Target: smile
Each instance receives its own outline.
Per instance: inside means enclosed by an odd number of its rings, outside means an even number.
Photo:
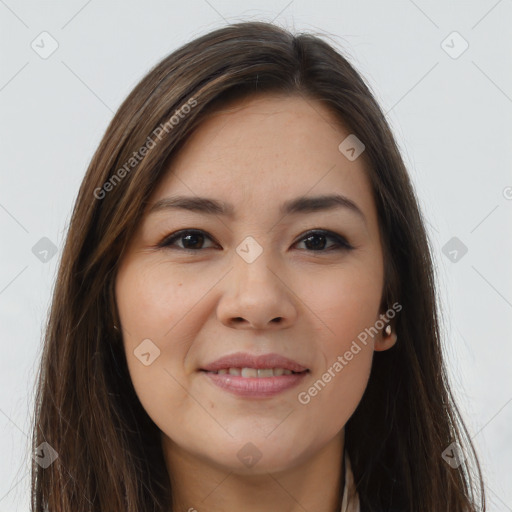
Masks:
[[[257,368],[246,367],[242,368],[235,368],[219,369],[218,371],[208,372],[220,375],[227,375],[240,376],[244,378],[266,378],[270,377],[286,375],[290,375],[293,373],[303,373],[301,372],[294,372],[288,369],[280,368]]]

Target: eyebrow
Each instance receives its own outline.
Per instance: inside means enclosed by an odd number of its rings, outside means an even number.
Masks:
[[[366,223],[366,219],[361,209],[350,199],[340,194],[332,194],[313,197],[300,197],[286,201],[280,206],[280,214],[284,215],[301,213],[302,214],[323,211],[332,210],[336,208],[343,208],[357,214]],[[195,196],[171,196],[162,199],[153,204],[149,210],[148,215],[159,211],[171,209],[183,209],[189,211],[212,215],[234,216],[234,209],[233,205],[215,199]]]

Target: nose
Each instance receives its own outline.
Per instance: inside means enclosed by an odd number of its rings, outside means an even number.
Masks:
[[[218,319],[225,325],[232,328],[245,329],[281,329],[289,327],[295,323],[297,316],[297,298],[283,272],[274,265],[275,270],[269,266],[270,261],[265,256],[265,250],[252,264],[245,261],[237,255],[234,258],[234,267],[224,280],[224,291],[218,305],[217,312]]]

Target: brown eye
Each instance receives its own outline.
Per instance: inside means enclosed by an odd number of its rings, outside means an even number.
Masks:
[[[202,231],[198,230],[181,230],[168,237],[159,245],[160,247],[175,248],[193,252],[197,252],[205,248],[203,246],[205,239],[212,239]],[[175,242],[182,240],[182,246],[176,246]]]
[[[343,237],[332,232],[323,230],[313,230],[315,231],[310,231],[298,242],[304,242],[308,251],[321,252],[325,252],[338,249],[341,250],[349,250],[353,248]],[[334,241],[334,245],[326,249],[326,241],[329,239]]]

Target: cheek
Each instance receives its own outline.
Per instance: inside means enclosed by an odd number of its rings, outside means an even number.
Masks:
[[[193,340],[196,325],[189,322],[186,314],[198,300],[189,288],[186,294],[180,276],[170,272],[161,264],[139,266],[133,263],[119,269],[116,284],[116,300],[123,332],[123,341],[130,376],[137,395],[143,406],[153,420],[166,414],[161,405],[167,403],[170,411],[188,398],[186,392],[179,383],[183,381],[182,363],[188,350],[188,340]],[[172,396],[172,404],[168,401]]]
[[[328,336],[326,352],[340,351],[363,331],[374,324],[378,317],[383,284],[380,270],[376,265],[373,269],[367,265],[353,265],[324,276],[317,276],[312,286],[308,277],[308,291],[303,293],[308,305],[317,316],[323,329]]]
[[[315,369],[307,387],[302,388],[297,398],[300,404],[308,409],[307,415],[322,418],[321,425],[322,435],[335,435],[347,422],[358,406],[367,386],[372,366],[373,352],[373,342],[368,338],[362,342],[357,337],[369,324],[372,317],[363,307],[359,308],[348,307],[328,321],[330,331],[324,331],[319,349],[322,354],[322,360]]]
[[[323,277],[319,275],[315,278],[315,286],[310,286],[310,292],[304,294],[308,306],[315,314],[319,331],[317,348],[322,357],[312,379],[308,383],[308,387],[301,389],[302,395],[298,396],[299,402],[308,409],[308,414],[322,418],[322,430],[333,435],[346,423],[357,407],[365,391],[371,370],[373,354],[373,342],[370,336],[358,338],[360,334],[373,325],[377,321],[382,289],[382,277],[377,266],[370,270],[367,266],[352,265]]]
[[[120,269],[116,283],[116,298],[120,316],[124,331],[133,337],[144,339],[153,337],[162,341],[177,337],[169,335],[171,331],[176,332],[182,329],[182,325],[188,325],[186,316],[213,285],[205,278],[191,286],[190,277],[187,272],[180,272],[161,262],[138,264],[134,263],[124,269]]]

